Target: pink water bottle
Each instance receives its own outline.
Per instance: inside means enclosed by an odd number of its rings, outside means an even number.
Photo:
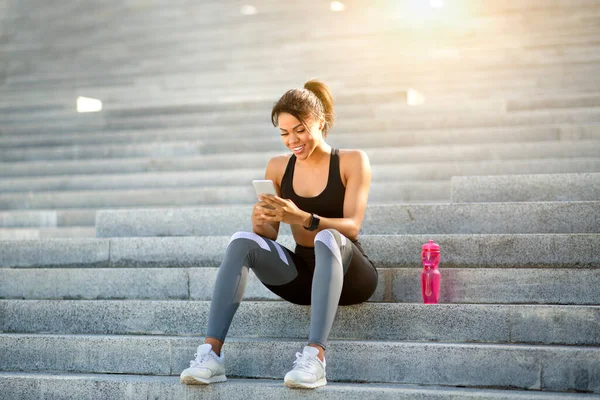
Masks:
[[[423,300],[425,304],[437,304],[439,299],[440,283],[440,278],[441,276],[438,267],[440,259],[440,250],[439,245],[430,240],[422,246],[422,251],[421,255],[424,268],[421,274],[422,292]]]

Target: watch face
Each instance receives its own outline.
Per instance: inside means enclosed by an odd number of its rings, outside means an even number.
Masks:
[[[320,220],[321,219],[317,216],[313,214],[313,216],[311,222],[310,230],[314,231],[314,230],[318,229],[319,224]]]

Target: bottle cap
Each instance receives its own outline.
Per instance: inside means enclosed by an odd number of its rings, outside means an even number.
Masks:
[[[428,243],[424,244],[422,247],[422,251],[425,252],[439,252],[441,247],[432,240],[429,240]]]

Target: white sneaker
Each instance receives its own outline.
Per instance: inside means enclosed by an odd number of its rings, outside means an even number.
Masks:
[[[325,359],[322,361],[317,357],[318,353],[318,349],[310,346],[305,346],[302,353],[296,352],[296,359],[294,362],[294,368],[285,375],[284,382],[285,385],[292,388],[316,388],[327,384],[325,370],[326,364]]]
[[[207,384],[226,381],[223,352],[219,358],[212,349],[212,345],[208,344],[202,344],[197,349],[197,353],[193,355],[197,358],[190,361],[190,368],[185,369],[180,376],[181,383],[190,385]]]

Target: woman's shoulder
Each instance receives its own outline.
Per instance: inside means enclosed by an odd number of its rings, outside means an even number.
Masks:
[[[342,178],[342,182],[346,185],[348,180],[351,176],[355,176],[367,174],[370,174],[370,164],[368,156],[364,151],[356,149],[339,149],[339,156],[340,174]]]
[[[283,154],[279,154],[274,156],[269,160],[268,165],[269,166],[277,168],[285,167],[289,161],[292,155],[292,153],[285,153]]]
[[[342,162],[342,158],[346,163],[355,164],[361,164],[365,162],[369,162],[368,156],[363,150],[357,149],[339,149],[340,162]]]
[[[279,185],[280,183],[292,153],[288,153],[286,154],[281,154],[273,156],[269,161],[267,165],[266,172],[266,176],[271,179]]]

